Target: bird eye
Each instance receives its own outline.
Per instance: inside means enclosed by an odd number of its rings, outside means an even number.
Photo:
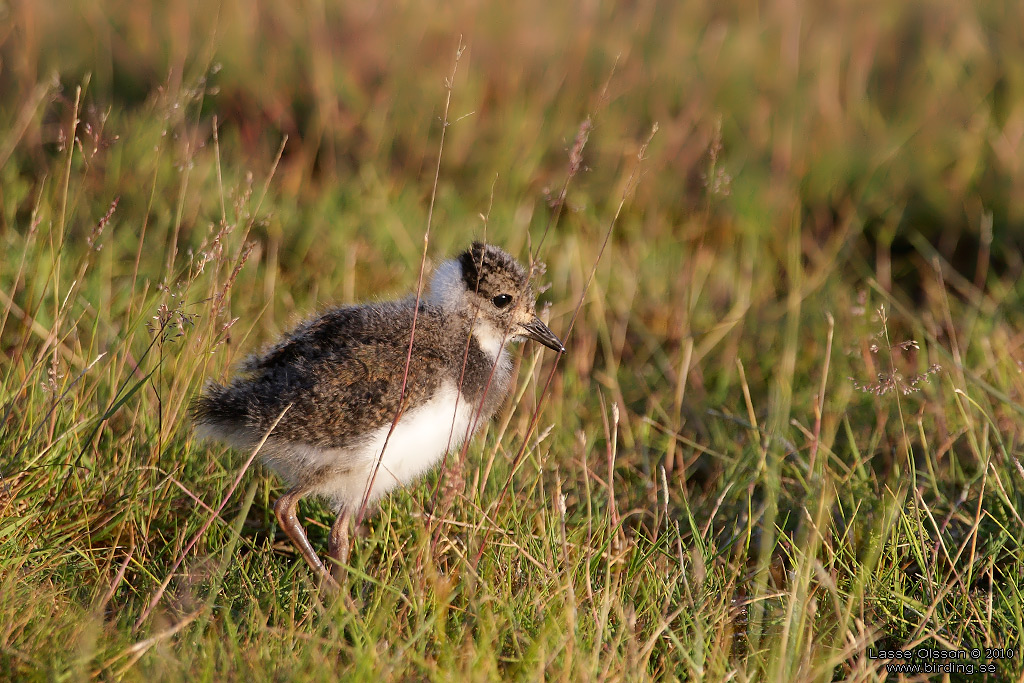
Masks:
[[[503,308],[509,305],[512,300],[512,296],[508,294],[499,294],[492,299],[492,303],[498,308]]]

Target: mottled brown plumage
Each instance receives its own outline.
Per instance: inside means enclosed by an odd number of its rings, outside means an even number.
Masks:
[[[261,450],[263,461],[293,486],[274,507],[282,526],[315,570],[330,579],[298,524],[294,508],[301,497],[310,493],[328,498],[339,514],[330,536],[330,555],[338,567],[347,558],[347,518],[365,500],[372,501],[399,485],[410,483],[450,450],[462,443],[499,408],[512,382],[508,343],[529,336],[560,352],[563,345],[534,314],[535,300],[526,272],[516,260],[497,247],[475,243],[467,252],[437,268],[429,292],[419,304],[413,336],[415,298],[336,308],[302,324],[264,352],[248,358],[241,367],[242,374],[225,386],[210,382],[192,407],[197,429],[204,436],[247,449],[255,448],[283,413]],[[403,394],[403,381],[411,336],[414,342]],[[401,403],[402,417],[388,437]]]

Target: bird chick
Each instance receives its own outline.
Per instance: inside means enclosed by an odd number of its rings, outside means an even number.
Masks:
[[[417,305],[414,295],[397,301],[337,307],[303,323],[266,350],[243,361],[240,374],[225,385],[209,382],[191,408],[198,435],[251,451],[266,437],[259,455],[291,488],[274,504],[277,521],[317,575],[330,584],[335,581],[310,544],[297,516],[298,500],[310,494],[326,499],[338,515],[329,533],[329,557],[336,577],[348,558],[348,528],[352,513],[400,486],[412,483],[446,454],[470,438],[500,408],[513,383],[509,344],[529,337],[562,354],[565,346],[535,314],[535,298],[526,270],[509,254],[497,247],[476,242],[466,252],[436,268],[428,294]]]

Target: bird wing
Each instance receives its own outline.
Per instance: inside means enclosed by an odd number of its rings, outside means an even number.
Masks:
[[[398,303],[334,309],[302,325],[266,351],[248,359],[242,367],[250,376],[235,386],[247,395],[246,412],[258,414],[261,427],[285,405],[292,404],[289,413],[277,428],[276,433],[306,439],[315,433],[321,445],[342,445],[354,434],[362,433],[390,421],[398,411],[399,397],[406,406],[430,395],[437,387],[444,358],[443,353],[417,338],[403,394],[402,390],[412,325],[412,305],[402,306]],[[436,310],[421,308],[421,316],[440,315]]]

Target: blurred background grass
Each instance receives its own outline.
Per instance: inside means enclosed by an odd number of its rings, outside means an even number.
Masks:
[[[3,586],[0,662],[11,677],[241,677],[276,662],[278,675],[414,676],[629,678],[885,678],[866,648],[917,643],[1019,647],[1021,554],[1021,248],[1024,241],[1024,9],[1014,2],[794,2],[476,3],[86,2],[0,4],[0,347],[4,378],[0,429]],[[562,335],[580,298],[585,304],[540,416],[541,441],[526,429],[552,359],[542,356],[522,399],[463,463],[385,505],[356,547],[352,610],[322,611],[288,545],[275,542],[272,477],[254,471],[190,556],[185,549],[245,459],[192,441],[183,408],[206,376],[223,377],[239,359],[325,304],[406,293],[415,283],[442,128],[446,86],[460,38],[466,46],[453,83],[429,252],[435,262],[483,236],[521,255],[553,224],[542,248],[552,329]],[[562,207],[569,149],[587,116],[594,126]],[[529,447],[508,501],[492,506],[524,439]],[[424,519],[436,484],[446,491],[440,529]],[[627,200],[602,260],[597,251],[623,197]],[[936,365],[942,367],[905,396],[896,388]],[[1002,676],[1020,675],[1019,656],[998,662]],[[658,123],[634,188],[638,151]],[[169,574],[169,596],[147,608]]]

